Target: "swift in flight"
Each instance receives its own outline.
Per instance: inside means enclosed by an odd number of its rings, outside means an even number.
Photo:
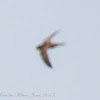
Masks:
[[[58,30],[56,31],[47,38],[42,44],[43,45],[40,45],[36,48],[39,50],[43,60],[51,69],[52,67],[52,66],[49,59],[47,52],[47,51],[49,48],[53,48],[57,46],[61,46],[65,44],[63,43],[53,43],[51,42],[51,38],[55,36],[57,32],[58,34],[59,30]]]

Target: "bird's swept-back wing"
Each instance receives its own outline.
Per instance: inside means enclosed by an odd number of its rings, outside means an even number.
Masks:
[[[41,53],[41,55],[44,61],[48,66],[52,68],[52,66],[50,62],[48,57],[47,50],[42,50]]]
[[[55,36],[56,34],[57,33],[61,30],[58,30],[56,31],[47,38],[44,42],[45,43],[50,42],[51,38]]]

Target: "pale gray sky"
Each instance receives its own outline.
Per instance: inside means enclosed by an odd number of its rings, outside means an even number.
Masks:
[[[24,99],[31,100],[88,100],[100,100],[100,1],[98,0],[1,0],[0,3],[0,62],[0,100],[20,100]],[[45,38],[60,28],[62,28],[60,33],[53,38],[53,42],[65,42],[68,44],[65,46],[56,48],[49,51],[50,60],[53,66],[53,69],[48,68],[41,59],[39,53],[36,49],[37,45],[41,44]],[[41,96],[45,94],[52,96],[44,97],[36,97],[34,96],[30,98],[29,97],[33,93]],[[29,96],[23,97],[17,97],[14,95],[19,93],[25,94]],[[4,97],[1,95],[13,95],[13,97]]]

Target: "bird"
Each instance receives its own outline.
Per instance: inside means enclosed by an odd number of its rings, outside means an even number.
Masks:
[[[58,30],[54,32],[42,43],[42,45],[37,46],[36,49],[40,51],[41,56],[46,65],[48,65],[48,67],[53,68],[48,56],[48,52],[47,54],[48,49],[53,48],[59,46],[65,45],[65,43],[53,43],[51,42],[51,38],[55,36],[60,30]]]

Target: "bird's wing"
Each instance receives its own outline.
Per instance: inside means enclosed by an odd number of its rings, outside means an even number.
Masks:
[[[60,29],[56,31],[47,38],[44,42],[45,43],[46,43],[50,42],[51,38],[55,36],[57,32],[58,33],[60,30]]]
[[[52,66],[49,60],[48,53],[47,55],[47,50],[41,50],[41,55],[44,61],[48,66],[52,68]]]

